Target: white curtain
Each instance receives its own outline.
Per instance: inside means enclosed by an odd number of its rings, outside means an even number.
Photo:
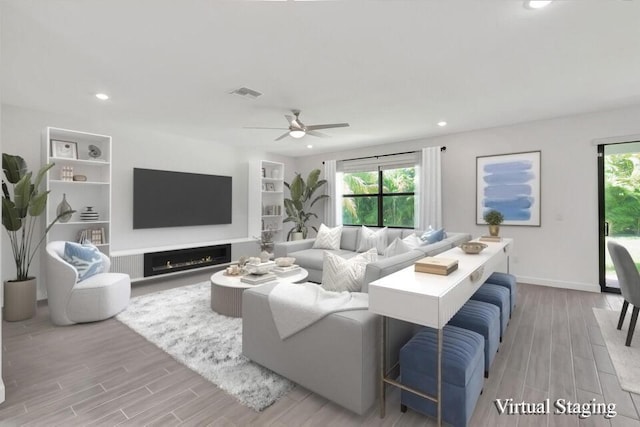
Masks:
[[[329,196],[329,199],[324,201],[324,224],[330,227],[333,227],[342,223],[342,217],[340,208],[342,203],[340,191],[340,184],[341,180],[338,180],[337,169],[337,164],[336,160],[326,160],[324,163],[324,177],[327,181],[325,193]]]
[[[442,227],[442,205],[441,172],[441,146],[423,148],[421,152],[421,159],[418,174],[418,197],[416,201],[418,216],[418,223],[416,227],[421,230],[427,229],[430,225],[434,229],[438,229]]]

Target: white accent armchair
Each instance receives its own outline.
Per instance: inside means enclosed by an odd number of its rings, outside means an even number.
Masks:
[[[106,255],[101,254],[105,268],[103,273],[96,274],[78,283],[78,272],[74,267],[63,259],[65,241],[54,241],[47,244],[46,284],[51,321],[57,325],[66,325],[103,320],[113,316],[125,309],[129,302],[131,290],[130,278],[127,274],[117,273],[109,273],[110,260]]]

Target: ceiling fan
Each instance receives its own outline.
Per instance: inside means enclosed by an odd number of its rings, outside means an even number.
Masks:
[[[327,137],[329,136],[316,130],[344,127],[349,127],[348,123],[319,124],[315,125],[305,125],[299,120],[300,110],[292,110],[293,116],[289,115],[285,115],[285,117],[289,123],[289,127],[287,128],[252,127],[244,127],[247,129],[277,129],[286,130],[288,131],[274,140],[278,141],[288,136],[295,138],[301,138],[308,134],[309,135],[319,137]]]

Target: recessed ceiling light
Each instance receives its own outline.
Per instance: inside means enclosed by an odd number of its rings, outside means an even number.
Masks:
[[[544,7],[548,5],[553,1],[551,0],[529,0],[525,1],[525,6],[526,8],[535,9],[539,9]]]
[[[110,97],[106,94],[102,93],[98,93],[95,95],[97,99],[104,100],[108,100],[109,98]]]
[[[308,149],[312,149],[313,147],[313,145],[309,144],[307,146]]]
[[[441,121],[437,123],[438,126],[443,127],[447,125],[447,122],[445,121]]]

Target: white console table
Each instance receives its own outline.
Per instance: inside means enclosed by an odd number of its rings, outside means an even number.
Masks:
[[[436,257],[458,259],[458,269],[446,276],[415,272],[413,265],[369,284],[369,311],[383,316],[381,333],[380,406],[380,417],[385,417],[385,385],[390,384],[435,402],[437,406],[437,422],[440,427],[442,420],[440,395],[441,389],[443,328],[453,316],[478,289],[494,271],[504,264],[513,245],[513,240],[504,238],[501,242],[485,242],[488,246],[479,254],[473,255],[465,254],[458,246],[436,256]],[[431,396],[406,386],[387,376],[395,367],[386,370],[387,317],[389,317],[437,329],[437,392],[435,396]]]

